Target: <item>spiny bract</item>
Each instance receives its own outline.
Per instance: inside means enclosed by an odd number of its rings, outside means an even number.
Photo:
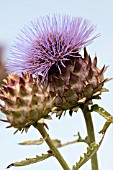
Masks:
[[[52,104],[52,100],[49,94],[49,89],[44,90],[40,83],[40,80],[37,74],[34,79],[31,74],[26,73],[22,73],[21,77],[16,74],[13,74],[8,77],[9,78],[2,80],[5,82],[4,83],[0,89],[0,99],[5,102],[0,106],[0,110],[6,115],[7,119],[7,120],[10,124],[9,128],[10,127],[12,126],[20,130],[26,128],[27,128],[31,125],[35,124],[36,123],[42,118],[47,118],[48,114],[51,110]]]

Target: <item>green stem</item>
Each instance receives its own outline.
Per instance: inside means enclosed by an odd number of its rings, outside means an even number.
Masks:
[[[95,137],[93,123],[90,110],[89,109],[87,105],[83,105],[81,108],[83,112],[86,124],[88,137],[89,139],[89,144],[93,143],[94,141],[95,143]],[[92,170],[98,170],[98,166],[97,153],[95,153],[91,159],[91,162]]]
[[[53,154],[56,158],[64,170],[70,170],[70,169],[66,162],[58,150],[53,143],[51,139],[45,129],[43,124],[38,124],[34,127],[37,129],[38,129],[38,130],[42,136],[45,140],[46,142]]]

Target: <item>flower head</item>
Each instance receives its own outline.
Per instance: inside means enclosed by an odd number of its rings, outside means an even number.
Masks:
[[[26,71],[33,74],[36,73],[43,75],[44,79],[50,69],[54,64],[58,67],[60,73],[61,71],[59,65],[60,64],[64,66],[65,68],[64,62],[65,60],[69,60],[69,57],[77,57],[80,50],[84,47],[91,43],[97,36],[90,37],[93,32],[94,32],[95,28],[95,26],[90,24],[89,20],[84,19],[79,17],[75,18],[75,17],[71,18],[68,16],[55,16],[55,15],[51,18],[49,17],[41,18],[41,20],[36,20],[35,22],[31,22],[31,26],[28,27],[23,29],[21,34],[17,37],[17,39],[11,49],[11,51],[10,55],[8,59],[7,67],[9,74],[16,72],[18,75],[22,72]]]
[[[79,108],[81,108],[84,104],[89,105],[93,104],[93,100],[96,99],[100,99],[100,95],[104,92],[108,91],[108,90],[104,88],[104,83],[110,80],[109,78],[104,78],[104,72],[106,71],[107,67],[105,66],[101,69],[100,70],[97,66],[97,58],[96,56],[92,62],[92,60],[90,56],[87,52],[86,48],[84,48],[84,56],[76,57],[69,60],[64,63],[66,67],[64,68],[61,64],[60,66],[62,73],[61,75],[55,67],[51,68],[48,73],[48,79],[47,84],[49,84],[50,93],[53,98],[55,95],[54,106],[52,109],[52,112],[55,112],[58,117],[60,118],[64,112],[64,111],[69,110],[70,115],[72,115],[72,112],[77,112]]]
[[[42,119],[47,118],[49,113],[51,110],[53,104],[53,100],[50,95],[49,93],[49,89],[48,87],[45,89],[41,86],[40,81],[38,74],[37,74],[35,78],[31,75],[33,74],[26,73],[22,73],[21,76],[17,75],[18,74],[13,74],[7,77],[8,78],[3,80],[4,83],[0,89],[0,98],[3,102],[0,106],[0,111],[6,115],[7,120],[3,120],[10,123],[10,126],[7,127],[12,127],[17,128],[17,130],[25,130],[29,128],[30,126],[35,124]]]

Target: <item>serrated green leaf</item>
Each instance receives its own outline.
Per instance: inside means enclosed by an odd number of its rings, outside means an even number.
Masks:
[[[112,123],[108,121],[106,121],[103,127],[99,132],[101,135],[101,133],[104,134],[105,134],[105,133],[110,125]]]
[[[102,116],[107,119],[111,116],[109,113],[110,112],[107,112],[104,108],[100,107],[96,104],[91,107],[91,111],[94,111],[98,113]]]
[[[91,111],[94,111],[98,113],[103,117],[106,119],[107,119],[107,120],[104,125],[102,129],[102,131],[101,129],[99,133],[105,133],[108,128],[109,127],[112,122],[113,124],[113,116],[111,116],[109,112],[107,112],[104,108],[100,107],[96,104],[95,106],[94,104],[91,108]]]
[[[52,157],[52,153],[49,153],[45,154],[40,155],[42,156],[37,156],[34,158],[28,158],[19,162],[16,162],[11,164],[7,166],[7,169],[13,167],[19,166],[23,166],[35,163],[42,161],[50,157],[51,155]]]
[[[39,145],[44,143],[44,139],[42,138],[38,139],[40,140],[30,140],[19,143],[21,145]]]
[[[104,134],[102,138],[99,143],[100,144],[92,143],[90,144],[88,148],[87,146],[87,152],[83,154],[85,155],[82,157],[81,156],[79,162],[76,162],[76,166],[75,164],[72,168],[72,170],[77,170],[90,159],[91,159],[94,154],[96,153],[100,146],[103,140],[104,136]]]

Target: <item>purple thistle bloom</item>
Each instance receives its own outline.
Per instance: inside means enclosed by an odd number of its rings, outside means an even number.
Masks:
[[[89,20],[84,19],[79,17],[75,18],[75,17],[71,18],[68,16],[55,16],[55,15],[51,18],[48,16],[44,18],[40,18],[42,19],[40,21],[36,20],[35,22],[31,22],[31,26],[28,27],[23,29],[21,34],[18,36],[11,49],[10,55],[9,55],[7,64],[6,66],[9,74],[11,74],[15,72],[19,74],[22,72],[37,73],[43,75],[44,79],[47,74],[49,70],[54,64],[58,67],[60,73],[61,71],[59,65],[59,63],[63,65],[65,67],[64,61],[69,59],[71,57],[78,57],[78,54],[81,49],[91,43],[98,35],[94,36],[90,38],[91,34],[95,31],[95,26],[90,24]]]

